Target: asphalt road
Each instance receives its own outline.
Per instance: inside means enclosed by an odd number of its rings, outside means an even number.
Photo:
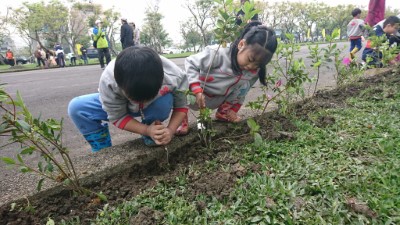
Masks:
[[[73,97],[85,94],[97,92],[98,82],[102,72],[99,65],[85,66],[71,67],[20,72],[0,73],[0,83],[6,83],[5,90],[13,96],[19,91],[25,103],[34,116],[41,116],[42,119],[53,118],[59,120],[63,118],[64,122],[63,138],[65,146],[70,149],[73,160],[79,161],[79,156],[91,154],[90,147],[84,140],[67,115],[67,107],[69,102]],[[0,205],[6,201],[16,197],[21,197],[35,188],[37,177],[32,175],[23,175],[11,169],[7,168],[3,162],[0,162]],[[119,144],[137,137],[129,133],[111,126],[110,131],[112,135],[113,145]],[[323,67],[321,73],[320,85],[319,88],[329,88],[334,87],[333,70]],[[6,156],[13,157],[18,146],[8,146],[0,149],[0,156]],[[260,84],[256,83],[247,96],[247,101],[254,100],[260,93]],[[296,56],[304,59],[308,66],[311,62],[305,57],[309,55],[307,47],[303,46]],[[184,59],[172,59],[176,64],[182,68],[184,67]],[[250,111],[244,107],[239,113],[244,117],[249,116]],[[0,137],[0,146],[7,142],[4,137]],[[36,160],[35,156],[31,156],[30,161],[35,162]],[[348,44],[346,43],[338,43],[341,48]],[[310,71],[310,76],[314,75],[316,71]]]

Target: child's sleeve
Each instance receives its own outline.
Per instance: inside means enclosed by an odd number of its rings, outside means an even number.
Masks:
[[[177,87],[173,92],[174,103],[173,104],[173,110],[176,111],[187,113],[188,112],[187,103],[187,98],[185,92],[187,91],[188,85],[187,78],[183,72],[183,71],[179,74],[181,75]]]
[[[200,74],[206,74],[210,69],[210,71],[218,66],[220,61],[218,55],[216,50],[207,47],[205,50],[197,54],[187,57],[185,61],[185,69],[188,77],[188,81],[190,89],[194,94],[199,93],[203,91],[200,85],[201,83],[200,79]],[[211,65],[211,69],[210,68]]]

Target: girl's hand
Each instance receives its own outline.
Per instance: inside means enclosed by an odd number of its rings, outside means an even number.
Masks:
[[[200,108],[204,108],[206,107],[204,94],[202,93],[197,93],[196,96],[196,102],[199,108],[202,109]]]

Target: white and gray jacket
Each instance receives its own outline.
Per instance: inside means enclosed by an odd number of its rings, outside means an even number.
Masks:
[[[188,78],[190,90],[195,93],[203,92],[206,96],[206,107],[213,109],[217,108],[224,102],[228,102],[232,104],[243,104],[245,97],[250,89],[257,80],[258,78],[258,70],[252,71],[243,70],[240,74],[235,74],[231,68],[230,49],[228,48],[220,48],[217,53],[217,47],[206,47],[205,50],[199,53],[188,57],[185,62],[185,67]],[[208,77],[207,75],[210,65],[211,65],[210,71]]]
[[[106,68],[101,76],[99,86],[100,100],[102,104],[102,108],[107,112],[109,121],[113,122],[117,127],[124,128],[119,126],[119,123],[132,113],[140,112],[140,107],[145,108],[158,98],[166,94],[171,93],[173,94],[173,109],[178,111],[187,112],[187,102],[185,92],[188,88],[187,78],[182,70],[175,64],[171,61],[161,56],[160,55],[162,61],[164,73],[164,78],[161,89],[159,91],[158,95],[152,100],[141,105],[141,104],[129,100],[118,86],[115,80],[114,75],[115,60],[112,60]]]

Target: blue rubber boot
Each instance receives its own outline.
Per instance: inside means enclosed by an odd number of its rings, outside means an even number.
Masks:
[[[108,124],[104,124],[104,127],[101,129],[91,133],[84,135],[85,138],[87,142],[91,145],[92,149],[92,152],[97,152],[104,148],[112,146],[112,144],[108,126]]]
[[[142,138],[144,142],[145,145],[149,147],[153,147],[158,146],[151,137],[147,136],[142,136]]]

